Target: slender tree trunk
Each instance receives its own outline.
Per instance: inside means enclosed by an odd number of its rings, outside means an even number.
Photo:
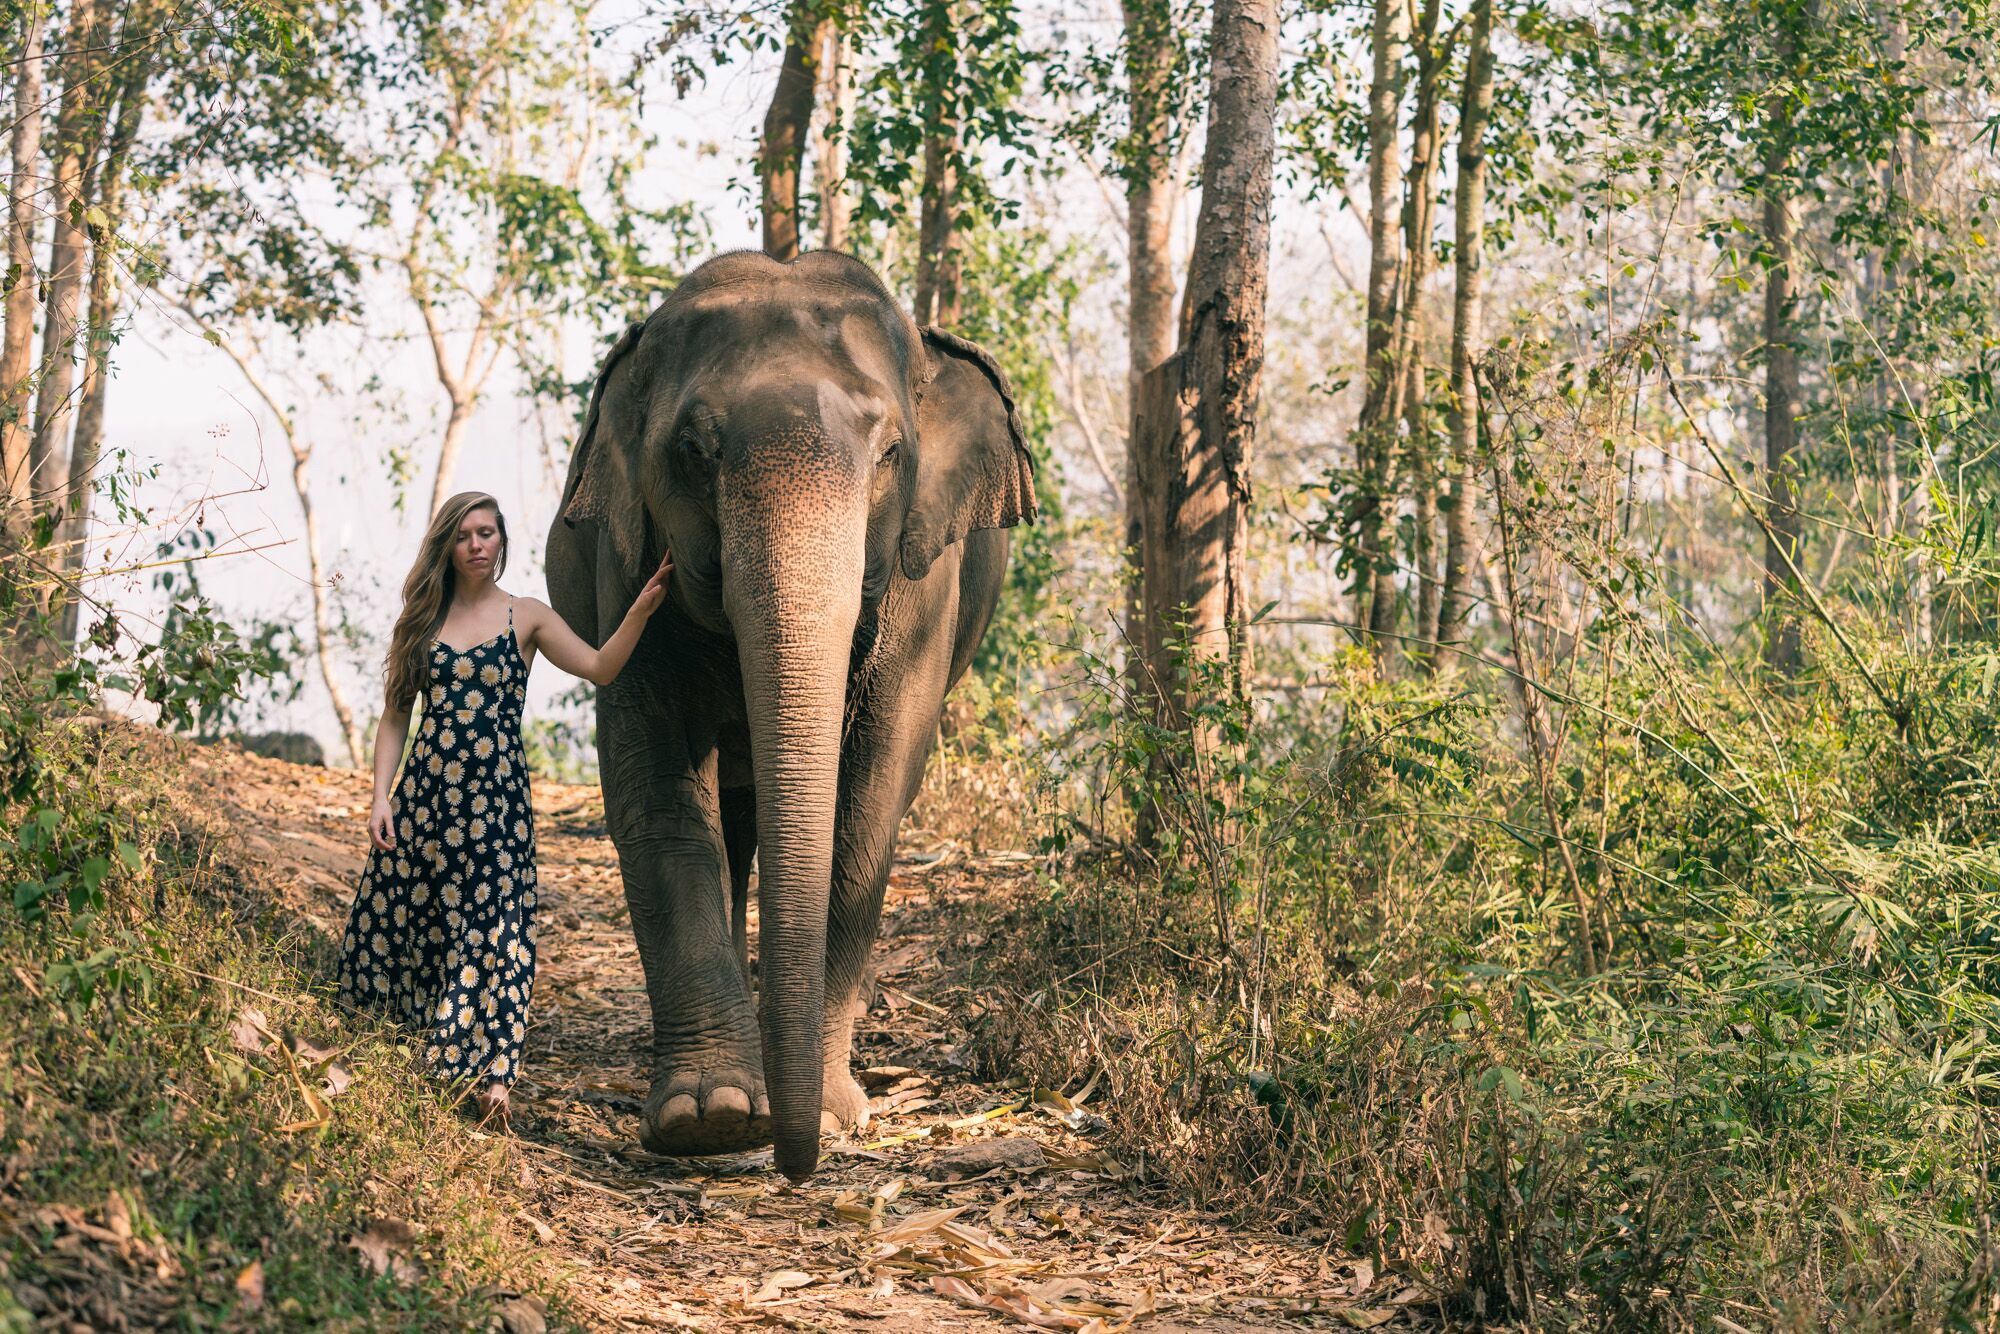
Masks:
[[[104,220],[91,228],[89,335],[84,346],[83,386],[76,414],[76,437],[70,447],[68,482],[63,492],[62,567],[72,575],[81,575],[90,562],[85,548],[90,539],[90,493],[99,455],[103,452],[105,404],[110,395],[112,328],[118,318],[118,251],[125,206],[125,172],[144,112],[146,87],[151,71],[151,55],[134,56],[119,84],[116,115],[97,172],[98,209]],[[62,605],[62,638],[65,645],[77,642],[77,599],[69,597]]]
[[[1404,206],[1405,259],[1398,360],[1404,378],[1401,405],[1408,445],[1409,488],[1413,509],[1416,622],[1414,629],[1420,660],[1432,663],[1440,606],[1436,550],[1437,490],[1436,463],[1426,411],[1423,295],[1432,267],[1436,170],[1440,148],[1439,97],[1449,52],[1439,49],[1437,34],[1441,12],[1441,0],[1425,0],[1417,40],[1418,70],[1411,157]]]
[[[1787,177],[1790,166],[1789,110],[1782,108],[1764,162],[1762,223],[1768,260],[1763,329],[1767,360],[1765,418],[1766,487],[1770,497],[1764,560],[1764,585],[1769,625],[1764,653],[1769,666],[1788,676],[1800,667],[1800,632],[1796,606],[1799,590],[1790,565],[1799,555],[1800,518],[1797,509],[1796,420],[1800,409],[1797,355],[1790,330],[1795,226]]]
[[[1376,0],[1371,35],[1372,65],[1368,119],[1371,258],[1368,279],[1364,366],[1364,401],[1355,434],[1359,488],[1353,515],[1353,562],[1357,570],[1357,594],[1366,591],[1372,651],[1383,654],[1396,621],[1396,589],[1392,565],[1395,500],[1391,488],[1401,379],[1395,361],[1398,283],[1402,261],[1398,206],[1403,186],[1399,128],[1407,15],[1405,0]]]
[[[0,547],[11,547],[25,530],[30,489],[30,466],[33,347],[38,274],[35,259],[35,198],[38,194],[46,11],[39,5],[29,7],[22,16],[25,32],[16,77],[12,141],[4,334],[0,334],[0,417],[0,471],[4,471],[5,490],[0,490]]]
[[[69,430],[74,412],[75,358],[79,315],[87,271],[88,233],[83,220],[86,141],[92,130],[96,49],[101,39],[94,0],[75,0],[66,33],[68,52],[61,63],[64,82],[52,154],[55,164],[55,188],[50,204],[54,219],[34,435],[30,451],[31,490],[37,510],[59,505],[66,489]]]
[[[1149,637],[1175,638],[1184,625],[1189,651],[1197,659],[1222,662],[1233,692],[1247,692],[1249,673],[1247,535],[1251,490],[1250,467],[1263,363],[1277,76],[1277,0],[1217,0],[1212,27],[1210,115],[1203,161],[1202,200],[1191,257],[1182,346],[1175,357],[1148,373],[1142,386],[1137,445],[1156,484],[1148,489],[1146,550],[1166,557],[1146,566],[1144,582]],[[1173,683],[1164,693],[1164,716],[1186,726],[1188,675],[1156,661],[1153,680]]]
[[[1474,366],[1483,340],[1483,241],[1486,192],[1486,152],[1484,138],[1492,104],[1491,0],[1477,0],[1472,11],[1466,73],[1461,102],[1454,232],[1455,283],[1448,420],[1451,455],[1450,483],[1442,502],[1446,532],[1446,552],[1436,639],[1443,645],[1463,638],[1469,617],[1478,419]]]
[[[788,15],[788,37],[776,85],[764,122],[758,169],[762,178],[763,248],[773,258],[787,263],[799,254],[799,190],[801,169],[812,115],[821,56],[830,22],[817,14],[813,0],[794,0]]]
[[[959,269],[955,233],[957,126],[947,121],[925,138],[915,305],[918,324],[950,327],[957,322],[959,310]]]
[[[848,137],[851,133],[856,97],[852,59],[847,35],[831,22],[824,25],[825,52],[820,97],[828,110],[817,139],[815,173],[820,202],[823,249],[842,251],[849,249],[853,199],[848,180]]]
[[[428,513],[435,515],[452,493],[456,464],[462,448],[465,430],[473,413],[474,399],[447,385],[451,403],[434,476],[433,490]]]
[[[1167,0],[1124,0],[1126,62],[1131,104],[1130,174],[1127,184],[1129,313],[1128,318],[1128,410],[1125,479],[1125,544],[1133,565],[1127,592],[1126,622],[1132,641],[1127,647],[1128,685],[1135,700],[1146,698],[1143,665],[1157,659],[1161,646],[1153,642],[1143,610],[1143,568],[1161,556],[1144,550],[1147,495],[1162,483],[1142,467],[1143,451],[1137,447],[1142,386],[1147,375],[1173,355],[1177,333],[1174,305],[1177,284],[1173,270],[1172,235],[1177,196],[1170,121],[1173,34]]]
[[[313,612],[314,640],[316,659],[353,768],[367,768],[368,761],[363,739],[334,666],[332,649],[333,636],[327,594],[330,583],[324,572],[320,534],[310,486],[310,466],[314,447],[302,441],[293,418],[256,369],[254,362],[239,351],[234,341],[216,334],[216,340],[279,426],[292,457],[292,476],[303,519]],[[187,309],[189,317],[202,322],[195,310]]]

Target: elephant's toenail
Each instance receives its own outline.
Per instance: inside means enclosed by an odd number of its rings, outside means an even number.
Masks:
[[[722,1115],[747,1116],[750,1108],[749,1099],[742,1089],[724,1086],[712,1091],[708,1100],[707,1115],[711,1117]]]
[[[662,1110],[661,1119],[663,1123],[670,1125],[679,1122],[697,1119],[697,1106],[695,1098],[688,1094],[678,1094],[669,1099]]]

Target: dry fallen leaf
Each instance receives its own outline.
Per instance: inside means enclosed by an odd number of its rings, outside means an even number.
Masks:
[[[400,1283],[410,1283],[420,1276],[421,1269],[413,1257],[417,1239],[414,1229],[406,1222],[393,1219],[375,1219],[367,1222],[362,1232],[350,1240],[349,1244],[373,1273],[388,1276]]]
[[[272,1039],[265,1016],[257,1008],[245,1006],[229,1026],[228,1032],[235,1046],[240,1050],[256,1055],[264,1054]]]
[[[263,1271],[260,1258],[243,1268],[235,1279],[235,1288],[238,1294],[241,1308],[244,1312],[256,1312],[262,1308],[265,1296]]]
[[[777,1300],[787,1291],[809,1285],[815,1281],[814,1276],[805,1272],[793,1270],[783,1270],[768,1275],[759,1289],[749,1300],[749,1304],[758,1305]]]
[[[546,1303],[537,1295],[502,1292],[494,1307],[494,1320],[488,1327],[504,1334],[546,1334]]]
[[[1397,1313],[1393,1309],[1348,1307],[1341,1309],[1338,1313],[1342,1319],[1352,1326],[1359,1329],[1370,1329],[1383,1324],[1392,1319]]]

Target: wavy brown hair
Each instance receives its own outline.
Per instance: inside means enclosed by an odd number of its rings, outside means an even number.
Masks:
[[[466,490],[446,499],[432,518],[403,587],[403,606],[395,625],[385,664],[386,697],[393,707],[408,709],[427,682],[430,647],[455,598],[456,572],[450,556],[460,527],[468,514],[481,508],[492,509],[502,543],[494,562],[493,577],[496,581],[504,570],[510,543],[503,513],[492,494]]]

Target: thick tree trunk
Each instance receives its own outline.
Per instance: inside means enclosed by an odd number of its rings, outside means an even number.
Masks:
[[[915,303],[918,324],[953,327],[959,315],[959,267],[955,236],[957,125],[945,120],[925,139]]]
[[[1483,242],[1486,189],[1486,157],[1484,137],[1492,105],[1491,0],[1476,0],[1471,16],[1467,66],[1461,102],[1454,232],[1454,299],[1448,425],[1450,440],[1450,481],[1442,502],[1447,536],[1436,639],[1441,646],[1458,642],[1465,634],[1471,602],[1474,479],[1478,423],[1474,366],[1482,344]]]
[[[1767,359],[1765,418],[1765,471],[1769,500],[1764,560],[1764,582],[1768,627],[1764,653],[1769,666],[1788,676],[1800,667],[1800,630],[1796,607],[1799,591],[1791,563],[1798,559],[1800,523],[1797,507],[1796,420],[1800,409],[1797,355],[1790,330],[1795,225],[1786,175],[1790,167],[1788,123],[1781,119],[1765,156],[1762,221],[1768,262],[1763,328]]]
[[[1416,608],[1414,635],[1421,660],[1432,663],[1439,612],[1439,585],[1435,559],[1437,494],[1436,464],[1426,412],[1423,295],[1432,267],[1436,168],[1440,142],[1439,94],[1448,54],[1438,48],[1437,33],[1441,12],[1441,0],[1426,0],[1418,31],[1418,81],[1403,220],[1406,259],[1401,308],[1398,361],[1405,379],[1400,399],[1408,446],[1409,493],[1412,501],[1413,556]]]
[[[824,249],[843,251],[849,249],[853,199],[847,178],[849,142],[856,99],[852,54],[846,34],[830,22],[824,26],[824,62],[822,67],[820,99],[828,109],[816,142],[815,179],[820,200],[822,243]]]
[[[1376,0],[1371,36],[1372,64],[1368,120],[1371,259],[1368,280],[1364,364],[1364,402],[1355,433],[1359,490],[1354,507],[1351,557],[1357,571],[1357,594],[1366,591],[1371,647],[1378,655],[1384,652],[1396,619],[1396,589],[1392,565],[1395,499],[1392,488],[1398,401],[1403,384],[1395,358],[1398,283],[1402,261],[1398,204],[1403,186],[1399,131],[1406,21],[1406,0]]]
[[[1146,698],[1143,665],[1158,657],[1160,645],[1151,642],[1144,616],[1143,570],[1163,557],[1144,550],[1146,497],[1162,483],[1143,467],[1140,418],[1142,387],[1147,375],[1173,355],[1177,334],[1174,306],[1177,282],[1173,271],[1172,234],[1177,195],[1169,117],[1173,47],[1171,16],[1165,0],[1124,0],[1126,62],[1131,104],[1130,174],[1127,185],[1128,261],[1129,268],[1127,453],[1125,472],[1125,544],[1134,568],[1127,590],[1126,622],[1132,642],[1127,647],[1128,681],[1134,699]]]
[[[775,89],[765,118],[759,156],[759,170],[762,182],[763,249],[775,259],[788,262],[799,254],[799,185],[825,37],[830,23],[817,15],[814,0],[795,0],[789,11],[787,41]]]
[[[0,489],[0,547],[11,546],[25,529],[30,491],[30,462],[34,324],[39,277],[35,261],[36,196],[40,191],[39,168],[42,119],[45,11],[37,6],[28,8],[21,19],[26,28],[16,75],[9,197],[8,248],[4,334],[0,334],[0,471],[4,471],[4,489]]]
[[[1146,552],[1161,555],[1144,570],[1145,619],[1149,640],[1172,644],[1184,632],[1193,658],[1221,663],[1234,693],[1247,691],[1249,662],[1247,549],[1251,460],[1263,365],[1277,76],[1277,0],[1218,0],[1212,21],[1210,114],[1203,164],[1203,190],[1189,272],[1184,339],[1178,355],[1147,375],[1141,389],[1135,445],[1143,451],[1142,474],[1153,481],[1146,497]],[[1166,719],[1186,725],[1189,676],[1163,657],[1154,661],[1153,679],[1166,685],[1161,702]]]
[[[48,204],[54,217],[34,433],[30,453],[31,489],[37,511],[59,505],[67,487],[69,428],[74,415],[75,359],[79,315],[87,271],[88,233],[83,220],[86,143],[93,133],[97,53],[101,38],[94,0],[75,0],[66,34],[67,53],[61,63],[64,84],[51,155],[55,162],[54,193]]]

